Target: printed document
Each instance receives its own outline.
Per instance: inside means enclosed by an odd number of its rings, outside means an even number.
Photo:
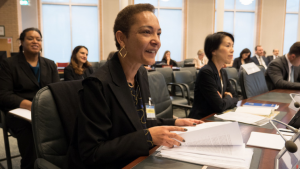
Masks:
[[[26,109],[21,108],[17,108],[17,109],[10,110],[9,113],[13,114],[30,122],[31,122],[31,111],[30,111]]]

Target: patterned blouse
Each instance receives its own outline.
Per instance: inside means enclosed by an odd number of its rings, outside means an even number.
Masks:
[[[143,102],[141,94],[140,87],[136,79],[136,87],[135,89],[131,83],[128,83],[134,103],[135,104],[137,113],[139,116],[141,124],[144,130],[145,136],[150,150],[154,145],[153,144],[153,143],[151,135],[146,125],[146,114],[144,110]]]

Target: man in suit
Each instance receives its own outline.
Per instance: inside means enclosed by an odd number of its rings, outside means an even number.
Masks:
[[[286,56],[279,57],[270,63],[268,68],[266,72],[266,79],[269,90],[278,89],[300,89],[300,66],[299,68],[300,62],[300,42],[295,42],[291,47],[288,54],[284,55]]]
[[[265,67],[266,70],[267,68],[268,62],[266,58],[264,56],[263,58],[264,52],[263,47],[261,45],[257,45],[255,48],[255,56],[251,57],[251,61],[255,63],[257,65],[261,65]]]
[[[274,60],[279,57],[278,54],[279,54],[279,50],[277,49],[273,49],[273,55],[267,56],[268,63],[269,63],[273,60]]]

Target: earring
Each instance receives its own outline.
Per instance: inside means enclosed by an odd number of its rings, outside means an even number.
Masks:
[[[127,53],[127,51],[125,48],[125,46],[123,46],[119,51],[120,57],[121,55],[124,59],[126,57]],[[123,52],[120,52],[124,49],[125,50],[126,50],[126,51],[126,52],[123,56],[122,53]]]

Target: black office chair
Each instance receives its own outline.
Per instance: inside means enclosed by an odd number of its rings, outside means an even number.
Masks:
[[[260,71],[252,74],[250,75],[249,76],[243,68],[240,71],[240,78],[239,76],[241,88],[242,94],[244,99],[246,99],[269,91],[267,86],[265,78],[264,73],[265,70],[263,66],[258,66],[260,69]]]
[[[154,72],[149,72],[148,75],[149,86],[151,97],[151,101],[155,104],[155,108],[156,116],[162,118],[173,118],[173,106],[184,109],[185,110],[186,118],[187,116],[187,110],[192,108],[192,106],[179,104],[173,103],[172,102],[169,96],[168,90],[163,75],[157,71],[152,71]]]
[[[172,101],[172,103],[180,104],[191,105],[189,100],[184,96],[184,92],[182,95],[183,87],[183,86],[179,84],[174,83],[174,79],[173,70],[170,68],[156,68],[155,70],[159,72],[163,75],[170,94],[171,95],[170,98]],[[179,93],[181,93],[181,95],[176,97],[175,90],[178,90]]]
[[[7,165],[8,169],[12,169],[12,164],[11,159],[18,157],[20,157],[20,154],[18,155],[11,156],[10,148],[9,143],[9,139],[7,139],[11,136],[14,137],[14,133],[10,130],[6,124],[6,120],[5,122],[6,117],[5,113],[1,110],[0,111],[1,114],[0,119],[0,127],[2,128],[3,132],[4,146],[5,148],[6,158],[0,159],[0,162],[5,160],[7,161]]]
[[[89,62],[91,65],[94,72],[100,67],[100,63],[98,62]]]
[[[184,67],[179,70],[184,71],[190,71],[193,77],[194,83],[196,81],[197,73],[197,69],[193,66],[191,67]]]
[[[78,92],[81,88],[81,80],[77,80],[75,81],[71,81],[54,83],[39,90],[34,98],[32,105],[32,120],[33,136],[34,138],[37,157],[35,164],[35,168],[62,168],[63,165],[67,157],[67,153],[71,140],[73,136],[74,126],[75,128],[77,114],[80,109],[79,104],[79,99]]]
[[[103,66],[107,61],[108,60],[101,60],[99,64],[99,68]]]
[[[173,72],[174,76],[174,79],[175,83],[180,84],[183,86],[184,86],[185,92],[184,92],[186,97],[192,102],[194,101],[194,95],[195,81],[191,72],[186,70],[183,70],[179,71],[175,71]],[[182,94],[181,93],[176,91],[176,95],[178,96]]]
[[[228,68],[223,68],[226,72],[229,80],[231,84],[239,96],[240,95],[242,94],[241,90],[240,83],[238,75],[238,72],[236,68],[232,67],[226,67]]]
[[[185,59],[184,62],[184,64],[192,63],[194,59],[192,58],[188,58],[190,59]]]

